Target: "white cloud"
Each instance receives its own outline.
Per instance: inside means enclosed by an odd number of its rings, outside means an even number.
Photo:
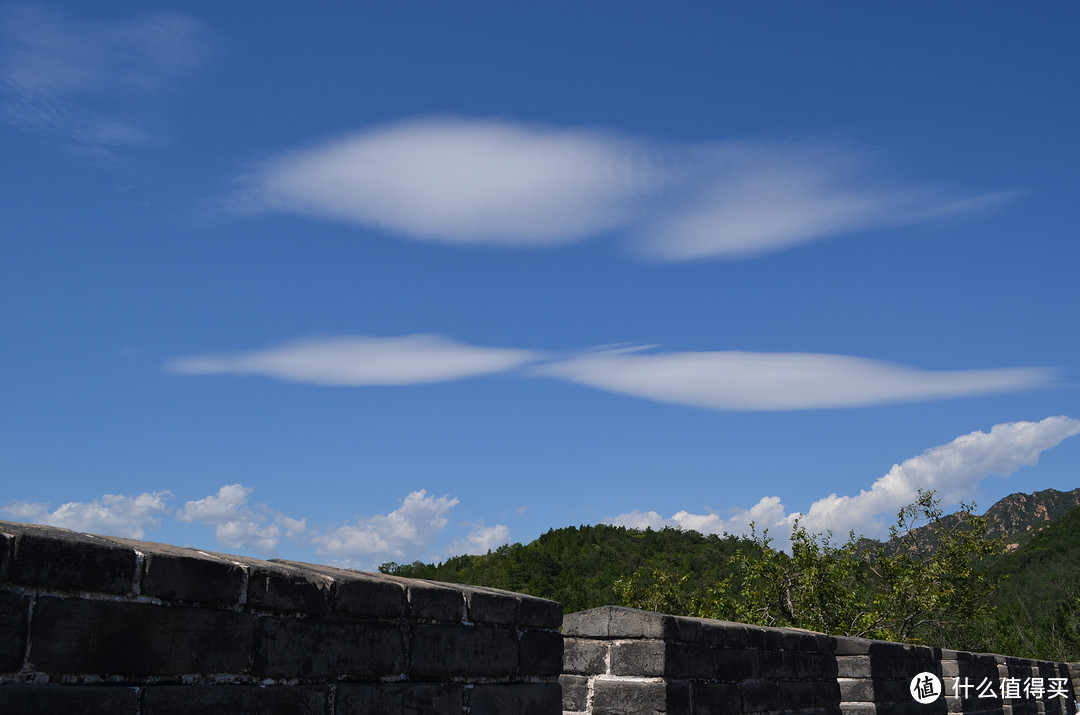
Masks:
[[[167,503],[172,494],[167,491],[141,493],[136,496],[107,494],[98,499],[87,502],[67,502],[51,512],[47,504],[28,502],[12,502],[0,509],[0,513],[18,520],[62,527],[81,532],[141,539],[147,530],[160,527],[162,516],[168,513]]]
[[[938,399],[1030,389],[1050,385],[1054,372],[1044,368],[1012,368],[946,371],[928,371],[869,359],[837,355],[802,353],[757,353],[737,351],[703,352],[641,353],[642,347],[591,352],[533,367],[534,374],[559,378],[605,390],[658,401],[725,410],[790,410],[850,407]]]
[[[209,53],[205,29],[198,21],[180,14],[146,13],[130,20],[88,21],[34,5],[17,4],[8,6],[0,17],[0,90],[2,101],[0,105],[5,120],[23,130],[60,142],[86,155],[104,157],[118,150],[145,143],[152,138],[147,128],[157,98],[205,61]]]
[[[858,534],[879,538],[885,536],[899,509],[915,500],[919,490],[936,490],[944,506],[972,500],[979,482],[990,476],[1008,476],[1022,467],[1037,465],[1040,454],[1072,436],[1080,434],[1080,420],[1057,415],[1037,422],[1014,422],[994,425],[988,433],[974,431],[895,465],[869,488],[854,496],[839,496],[832,494],[813,503],[805,515],[798,512],[788,513],[778,496],[764,497],[752,509],[735,509],[725,518],[715,513],[697,515],[683,510],[666,519],[654,511],[645,512],[633,511],[609,519],[608,523],[630,527],[659,529],[667,526],[714,534],[727,533],[741,535],[749,534],[749,525],[753,521],[759,533],[766,528],[779,545],[786,543],[795,517],[811,532],[831,531],[842,535],[853,529]]]
[[[387,514],[358,517],[355,522],[312,537],[311,541],[319,546],[318,553],[349,562],[361,557],[371,560],[377,557],[385,559],[401,559],[430,547],[448,524],[447,514],[459,503],[458,499],[445,495],[441,497],[429,496],[425,489],[409,493],[399,508]]]
[[[532,247],[584,240],[614,229],[622,230],[644,257],[667,261],[746,257],[855,231],[914,223],[983,210],[1008,200],[1013,194],[965,194],[926,185],[904,186],[883,179],[870,152],[819,143],[734,142],[673,145],[583,129],[557,129],[503,120],[428,118],[390,124],[280,155],[261,164],[246,179],[246,188],[233,200],[241,210],[292,212],[389,230],[415,239],[465,245]]]
[[[177,373],[201,375],[213,374],[262,375],[291,381],[340,386],[403,385],[454,380],[505,371],[520,367],[538,358],[540,354],[527,350],[481,347],[464,344],[439,335],[418,334],[398,337],[379,337],[357,336],[300,341],[259,351],[227,355],[200,356],[177,359],[166,364],[166,369]]]
[[[464,538],[450,543],[446,550],[449,555],[481,555],[510,542],[510,531],[508,526],[499,524],[487,526],[482,523],[474,526]]]
[[[306,520],[290,518],[281,512],[274,511],[264,504],[249,506],[248,501],[254,489],[240,484],[223,485],[215,494],[199,500],[188,501],[175,515],[179,521],[204,523],[215,527],[215,538],[223,547],[237,549],[249,548],[264,553],[273,553],[279,544],[282,530],[288,538],[297,538],[306,531]]]

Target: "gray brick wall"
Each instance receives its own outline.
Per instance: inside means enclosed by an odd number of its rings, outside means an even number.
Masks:
[[[554,715],[562,710],[558,678],[562,667],[561,606],[557,603],[515,593],[400,578],[286,561],[263,561],[144,542],[80,534],[57,528],[0,522],[0,713],[305,713],[321,714],[413,713]]]

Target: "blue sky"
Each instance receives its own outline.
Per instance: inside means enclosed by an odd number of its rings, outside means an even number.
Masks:
[[[1080,487],[1078,362],[1080,110],[1076,3],[740,4],[551,3],[528,9],[493,3],[325,6],[265,3],[257,14],[237,3],[0,3],[0,317],[6,349],[0,352],[0,517],[232,552],[359,566],[478,552],[562,526],[600,522],[745,533],[751,520],[781,536],[797,513],[813,528],[878,534],[919,488],[937,488],[947,509],[973,499],[983,507],[1012,492]]]

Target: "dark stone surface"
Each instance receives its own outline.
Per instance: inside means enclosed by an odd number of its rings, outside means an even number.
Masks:
[[[558,679],[562,690],[563,710],[570,712],[582,712],[586,710],[588,698],[588,676],[564,674]]]
[[[21,668],[27,645],[27,620],[30,598],[17,594],[0,592],[0,672],[15,672]]]
[[[607,666],[606,661],[609,642],[589,639],[564,637],[563,672],[575,674],[596,674],[605,673]]]
[[[521,635],[519,642],[519,658],[518,673],[525,675],[535,675],[539,676],[558,675],[562,672],[563,656],[563,639],[560,633],[552,631],[527,631]]]
[[[622,682],[603,680],[595,680],[593,687],[593,715],[627,715],[631,713],[638,715],[658,715],[667,713],[667,689],[665,684],[661,682],[635,681]]]
[[[761,680],[742,683],[740,689],[743,709],[747,712],[774,712],[780,709],[780,697],[779,690],[784,684],[773,681]]]
[[[189,715],[193,713],[205,713],[217,715],[319,715],[329,713],[329,701],[326,686],[249,686],[216,684],[206,685],[153,686],[145,688],[141,715]]]
[[[518,663],[518,642],[516,633],[509,629],[490,626],[466,626],[446,624],[418,624],[413,627],[409,673],[414,676],[480,676],[495,677],[511,675],[516,671]]]
[[[425,581],[415,581],[410,583],[408,590],[409,613],[413,618],[447,621],[457,623],[462,622],[465,618],[465,598],[462,590],[445,584]]]
[[[478,684],[472,687],[469,696],[469,715],[560,715],[562,711],[562,699],[560,686],[555,683],[547,684]]]
[[[94,537],[59,528],[0,522],[0,530],[14,535],[15,539],[7,569],[7,578],[13,583],[66,590],[85,591],[115,594],[126,594],[131,592],[136,574],[136,555],[133,549],[112,542],[102,537]]]
[[[103,685],[75,686],[20,684],[0,684],[0,713],[44,715],[125,715],[138,713],[138,694],[135,688]]]
[[[244,569],[239,565],[220,558],[203,555],[193,550],[164,546],[145,554],[141,584],[141,594],[166,600],[228,605],[239,604],[244,597],[245,579]]]
[[[666,645],[664,641],[654,640],[641,640],[616,642],[611,644],[611,668],[610,672],[617,675],[650,677],[661,676],[665,675],[665,663]]]
[[[288,565],[250,560],[248,564],[249,572],[247,603],[255,607],[274,611],[318,615],[324,615],[331,611],[331,581],[326,577],[309,570]]]
[[[407,611],[407,582],[403,579],[391,577],[382,574],[363,572],[326,566],[274,559],[271,563],[278,563],[297,569],[327,577],[333,580],[331,587],[333,613],[357,616],[393,618],[403,616]]]
[[[141,675],[158,675],[192,673],[239,673],[247,671],[255,618],[249,614],[178,606],[165,608],[152,604],[39,597],[35,605],[31,626],[29,663],[42,672]]]
[[[691,698],[694,705],[693,711],[695,715],[726,715],[745,712],[741,689],[738,684],[705,682],[703,683],[693,683],[691,689]]]
[[[335,701],[335,715],[399,715],[458,714],[463,712],[464,702],[464,687],[459,683],[380,683],[376,684],[343,684],[338,686]]]
[[[339,621],[313,618],[285,618],[268,617],[259,619],[255,644],[254,674],[258,676],[288,678],[323,678],[341,676],[390,676],[399,674],[405,670],[405,652],[401,630],[394,624]]]
[[[528,595],[521,595],[519,603],[519,621],[520,626],[557,629],[563,625],[563,605],[557,602]]]

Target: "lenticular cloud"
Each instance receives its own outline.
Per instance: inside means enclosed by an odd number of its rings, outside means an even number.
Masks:
[[[384,230],[413,239],[451,244],[526,248],[571,243],[616,231],[635,253],[650,260],[681,261],[714,258],[745,258],[856,231],[915,223],[982,210],[1007,200],[1011,194],[960,194],[927,184],[901,183],[885,175],[872,153],[849,147],[806,142],[731,141],[684,144],[627,137],[616,132],[577,128],[559,128],[491,119],[426,118],[389,124],[280,154],[261,163],[246,178],[246,187],[234,200],[240,210],[290,212]]]

